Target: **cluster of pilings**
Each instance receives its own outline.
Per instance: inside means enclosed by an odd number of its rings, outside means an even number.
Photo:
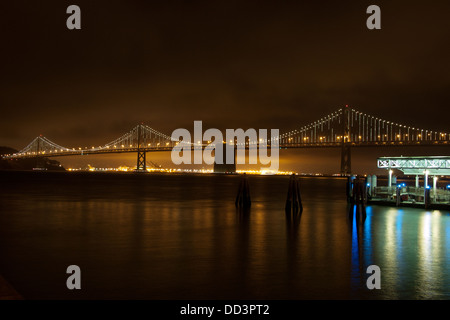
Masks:
[[[237,208],[249,208],[251,205],[251,200],[249,186],[248,180],[246,174],[244,173],[241,181],[239,185],[238,193],[236,199],[235,204]]]
[[[286,202],[285,209],[286,214],[294,214],[302,213],[303,209],[302,202],[299,185],[299,181],[297,179],[295,174],[292,174],[289,181],[289,185]]]
[[[294,173],[290,178],[286,202],[285,206],[285,210],[286,214],[290,214],[297,215],[302,213],[303,209],[302,201],[300,192],[299,181]],[[248,209],[251,205],[251,200],[248,179],[246,174],[244,173],[240,182],[235,202],[236,207],[242,209]]]
[[[353,177],[348,177],[347,184],[347,200],[349,204],[349,210],[348,214],[350,219],[353,219],[353,214],[356,206],[356,214],[355,218],[359,221],[365,222],[364,221],[366,217],[366,212],[365,208],[367,201],[367,193],[368,193],[366,180],[358,176]]]
[[[369,195],[369,184],[366,178],[358,176],[349,176],[347,182],[347,200],[349,204],[349,218],[353,219],[355,213],[355,218],[362,223],[366,218],[366,209],[365,209]],[[285,207],[286,216],[290,218],[291,215],[297,216],[303,212],[302,200],[300,191],[299,182],[296,175],[292,174],[289,180],[289,184]],[[251,200],[248,179],[246,174],[244,173],[240,182],[238,192],[235,203],[237,209],[248,209],[251,205]]]

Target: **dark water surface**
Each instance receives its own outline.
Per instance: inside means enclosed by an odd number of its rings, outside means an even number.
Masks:
[[[373,206],[367,208],[367,218],[362,226],[348,219],[345,195],[345,180],[337,178],[304,178],[300,180],[304,211],[299,219],[287,219],[284,210],[289,176],[249,176],[252,206],[248,214],[237,213],[234,202],[241,176],[203,175],[18,172],[0,172],[0,273],[27,299],[320,299],[450,299],[450,212],[405,208],[401,209]],[[66,288],[66,267],[73,264],[80,266],[82,275],[82,289],[74,292]],[[373,264],[381,268],[381,290],[369,290],[366,286],[366,267]]]

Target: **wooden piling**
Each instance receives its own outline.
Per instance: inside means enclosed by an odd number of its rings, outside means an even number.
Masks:
[[[286,202],[285,209],[285,210],[287,214],[294,213],[292,214],[302,213],[303,209],[301,196],[300,192],[299,183],[297,179],[295,174],[292,174],[289,181],[289,185]]]
[[[353,207],[356,206],[356,210],[357,220],[362,219],[360,220],[364,221],[366,217],[366,212],[365,208],[366,202],[366,191],[365,185],[366,187],[365,181],[363,181],[360,177],[356,177],[353,182],[353,188],[351,204],[351,212],[353,213]],[[351,215],[353,218],[353,214]]]
[[[427,210],[431,202],[430,191],[430,189],[429,188],[425,188],[424,205]]]
[[[239,185],[238,193],[236,198],[235,205],[236,207],[245,208],[250,207],[251,205],[251,200],[249,186],[248,180],[246,174],[244,173]]]
[[[346,188],[346,192],[347,202],[349,203],[353,203],[353,197],[352,188],[353,186],[352,181],[352,177],[350,176],[347,177]]]

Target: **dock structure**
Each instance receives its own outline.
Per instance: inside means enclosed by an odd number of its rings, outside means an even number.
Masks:
[[[450,157],[446,156],[421,157],[416,156],[414,157],[386,157],[378,158],[378,168],[386,169],[388,172],[388,186],[378,186],[372,183],[370,194],[372,203],[376,203],[387,204],[391,203],[397,206],[404,206],[423,207],[427,208],[434,207],[450,207],[450,188],[440,189],[436,186],[440,176],[450,176]],[[404,183],[398,183],[393,170],[399,170],[406,176],[415,176],[415,186],[408,186]],[[432,176],[432,184],[428,182]],[[422,178],[423,184],[419,185]]]

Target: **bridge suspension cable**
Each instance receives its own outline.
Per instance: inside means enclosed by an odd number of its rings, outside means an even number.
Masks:
[[[436,131],[409,126],[384,119],[350,108],[346,106],[304,126],[268,139],[256,139],[239,142],[238,147],[257,147],[262,144],[271,144],[275,142],[281,147],[334,147],[346,144],[354,146],[389,145],[450,144],[450,133]],[[38,136],[24,148],[15,154],[3,156],[3,159],[49,155],[55,156],[111,152],[130,152],[134,151],[143,152],[153,150],[166,150],[180,143],[186,144],[196,147],[202,147],[206,145],[202,142],[172,140],[171,137],[156,130],[147,125],[139,124],[128,132],[116,139],[102,146],[87,148],[69,148],[61,146],[42,136]]]
[[[285,145],[326,145],[344,143],[350,143],[353,145],[412,144],[416,144],[447,143],[450,139],[450,133],[441,132],[409,126],[380,118],[354,109],[349,109],[345,113],[343,108],[339,110],[298,129],[287,132],[280,135],[280,144]],[[348,127],[346,132],[344,132],[344,123]]]
[[[72,151],[71,149],[61,146],[53,142],[47,138],[43,136],[39,136],[34,139],[24,148],[14,155],[23,155],[21,156],[30,155],[38,155],[43,154],[63,152]]]

